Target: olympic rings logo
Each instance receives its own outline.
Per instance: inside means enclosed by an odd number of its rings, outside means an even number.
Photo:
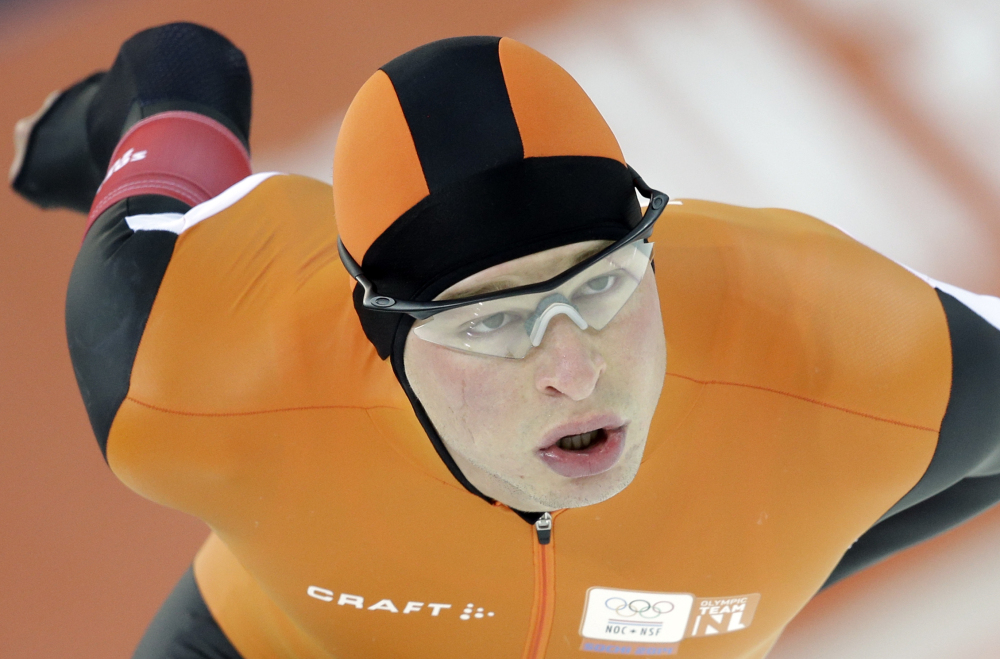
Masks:
[[[674,604],[667,601],[660,601],[653,603],[640,599],[629,601],[619,597],[612,597],[605,601],[605,606],[619,616],[625,618],[637,616],[647,619],[652,619],[664,614],[670,613],[674,608]]]

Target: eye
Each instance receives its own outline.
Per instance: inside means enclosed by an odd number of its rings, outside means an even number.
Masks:
[[[618,277],[612,274],[607,274],[592,279],[586,282],[579,290],[579,294],[584,295],[591,295],[605,292],[611,289],[617,281]]]
[[[472,324],[468,328],[468,332],[473,334],[482,335],[491,333],[509,324],[513,319],[510,313],[503,312],[499,312],[482,319]]]

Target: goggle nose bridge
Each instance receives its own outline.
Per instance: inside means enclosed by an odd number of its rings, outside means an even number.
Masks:
[[[562,294],[556,293],[546,297],[540,301],[535,311],[525,322],[525,328],[533,347],[538,347],[541,343],[548,326],[552,319],[561,314],[566,315],[581,330],[587,330],[589,325],[576,308]]]

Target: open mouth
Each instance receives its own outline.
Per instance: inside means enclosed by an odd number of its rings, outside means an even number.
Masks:
[[[561,449],[567,451],[579,451],[587,449],[597,444],[607,440],[607,433],[605,429],[601,428],[580,434],[565,436],[559,439],[557,446]]]
[[[606,426],[581,433],[561,436],[555,442],[540,450],[538,454],[541,460],[551,469],[564,477],[575,478],[597,475],[615,466],[623,452],[628,423],[622,423],[618,418],[611,418]]]

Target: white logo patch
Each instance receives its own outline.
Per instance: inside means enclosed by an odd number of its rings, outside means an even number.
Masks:
[[[580,632],[583,640],[579,649],[587,652],[657,656],[678,654],[682,639],[737,632],[750,626],[760,600],[758,593],[721,597],[697,597],[688,593],[661,593],[593,587],[588,590]]]
[[[659,593],[592,587],[588,591],[580,634],[587,639],[650,643],[676,643],[683,639],[695,599],[694,595],[685,593]]]

